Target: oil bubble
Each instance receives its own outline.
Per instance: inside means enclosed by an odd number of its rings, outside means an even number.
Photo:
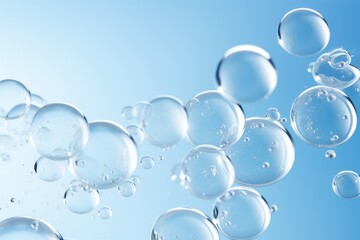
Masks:
[[[75,181],[71,182],[69,187],[66,191],[64,195],[64,203],[68,209],[72,212],[79,214],[83,214],[87,213],[91,211],[99,204],[100,200],[99,192],[95,189],[92,188],[85,183],[82,182],[77,180],[73,180]]]
[[[46,222],[42,220],[30,217],[13,217],[3,220],[0,224],[0,239],[13,240],[18,240],[22,239],[31,240],[63,240],[63,239],[59,232],[52,226]]]
[[[39,157],[36,162],[34,166],[34,170],[40,179],[44,181],[51,182],[55,181],[59,179],[64,175],[67,168],[67,166],[64,161],[56,161],[49,159],[45,157]]]
[[[5,79],[0,81],[0,118],[9,119],[15,119],[21,117],[25,112],[29,106],[31,101],[31,95],[29,91],[21,82],[14,80],[9,79]]]
[[[280,113],[278,109],[276,108],[271,108],[267,109],[267,110],[265,114],[265,118],[271,119],[271,120],[275,121],[279,121],[280,119]]]
[[[179,239],[194,240],[219,240],[219,235],[217,229],[211,221],[208,216],[198,210],[190,208],[175,208],[169,210],[161,215],[156,221],[153,227],[151,234],[151,240],[175,240]]]
[[[277,72],[269,54],[261,48],[251,45],[239,45],[228,50],[218,65],[216,75],[218,88],[220,92],[223,92],[228,95],[231,99],[237,103],[252,102],[269,97],[274,90],[277,84]]]
[[[158,147],[165,148],[172,147],[180,141],[185,137],[188,125],[187,116],[185,109],[182,103],[177,99],[171,96],[161,96],[150,101],[151,107],[151,113],[143,116],[141,126],[145,134],[145,138],[152,144]]]
[[[297,56],[306,56],[315,54],[319,52],[324,49],[327,45],[329,41],[330,37],[330,31],[328,27],[327,23],[320,13],[312,9],[306,8],[298,8],[287,12],[281,20],[278,27],[278,41],[282,48],[290,54]]]
[[[325,154],[325,157],[329,159],[337,158],[336,157],[336,152],[333,150],[327,150]]]
[[[71,157],[73,157],[82,151],[87,143],[89,135],[89,130],[88,123],[84,115],[77,109],[69,104],[59,103],[52,103],[44,106],[38,110],[33,118],[30,131],[31,142],[37,151],[42,155],[50,159],[57,160],[66,160]]]
[[[316,86],[306,90],[299,95],[294,102],[291,109],[291,123],[294,130],[298,137],[310,145],[317,147],[334,147],[347,141],[353,134],[356,128],[357,118],[355,108],[349,97],[341,91],[332,87],[322,86]],[[327,98],[331,95],[335,96],[334,100],[329,102]],[[344,120],[343,116],[347,116]]]
[[[214,146],[224,148],[228,147],[235,143],[242,135],[245,123],[245,117],[241,106],[234,103],[229,100],[223,95],[216,91],[207,91],[200,93],[190,99],[186,105],[186,109],[188,114],[189,124],[187,135],[188,140],[195,146],[205,144],[213,145]]]
[[[135,194],[136,190],[136,186],[134,182],[131,180],[123,180],[118,187],[118,190],[121,195],[121,196],[126,197],[130,197]]]
[[[351,199],[356,198],[360,196],[360,178],[358,174],[352,171],[340,171],[334,178],[332,182],[332,186],[334,191],[339,197],[344,198]]]
[[[200,145],[191,150],[182,161],[180,173],[180,183],[184,188],[197,197],[205,199],[215,198],[223,193],[233,184],[235,176],[234,169],[229,159],[221,149],[210,145]]]
[[[91,186],[98,189],[110,188],[117,186],[119,182],[131,176],[136,169],[138,158],[137,146],[133,140],[121,126],[115,123],[107,121],[95,121],[89,123],[90,134],[88,143],[84,152],[74,158],[70,159],[70,169],[73,174],[89,184]]]
[[[98,215],[101,219],[106,220],[110,218],[111,218],[112,214],[112,209],[110,207],[104,206],[106,207],[102,207],[98,212]]]
[[[140,162],[141,166],[145,169],[150,169],[154,166],[155,162],[153,158],[150,156],[145,156],[141,158]]]
[[[142,129],[139,125],[135,124],[132,124],[126,127],[126,128],[128,132],[137,145],[140,145],[144,140],[144,133]]]
[[[359,79],[360,75],[360,70],[356,67],[350,64],[351,62],[351,57],[349,53],[345,49],[339,48],[327,53],[322,54],[315,62],[312,67],[312,74],[315,81],[319,84],[340,89],[346,88],[352,85]]]
[[[226,149],[225,151],[230,158],[232,164],[235,170],[235,177],[238,182],[244,185],[255,186],[263,186],[273,184],[286,176],[291,169],[293,165],[295,157],[295,148],[290,135],[286,129],[279,123],[266,118],[257,118],[248,118],[246,121],[245,130],[240,140],[232,146]],[[260,122],[262,127],[260,129],[259,124]],[[246,139],[251,139],[251,141],[246,141]]]
[[[252,239],[257,237],[265,231],[270,222],[271,214],[269,206],[262,196],[256,191],[250,188],[244,187],[235,187],[230,189],[216,200],[213,210],[213,214],[217,227],[223,234],[225,236],[230,239]]]

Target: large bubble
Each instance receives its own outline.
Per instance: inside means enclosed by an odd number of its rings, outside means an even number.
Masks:
[[[63,238],[60,234],[54,227],[47,223],[39,219],[30,217],[11,217],[0,222],[0,239],[9,240],[63,240]]]
[[[306,56],[315,54],[319,52],[324,49],[327,45],[329,41],[330,37],[330,31],[328,27],[327,23],[324,19],[321,14],[314,10],[307,8],[299,8],[290,11],[283,17],[278,27],[278,40],[283,49],[289,53],[296,56]]]
[[[80,181],[75,180],[71,182],[69,187],[66,191],[64,195],[64,203],[69,210],[75,213],[79,214],[83,214],[87,213],[91,211],[96,207],[97,207],[100,201],[100,197],[99,192],[95,189],[92,188],[86,184]]]
[[[187,115],[184,107],[182,103],[177,99],[173,97],[169,96],[163,96],[154,99],[150,101],[150,108],[147,113],[143,115],[141,124],[147,140],[154,145],[165,149],[173,146],[185,137],[188,125],[187,120]]]
[[[44,106],[38,110],[33,118],[30,131],[32,144],[40,154],[50,159],[57,160],[65,160],[76,155],[82,151],[87,144],[89,133],[88,123],[84,115],[77,109],[69,104],[59,103],[53,103]]]
[[[269,54],[264,50],[256,46],[248,45],[241,45],[232,48],[225,53],[225,55],[218,65],[216,74],[219,91],[222,91],[231,97],[236,103],[253,102],[268,97],[274,90],[277,84],[277,72]]]
[[[29,106],[31,101],[31,95],[29,91],[21,82],[15,80],[8,79],[0,81],[0,118],[9,119],[15,119],[21,117],[25,112]]]
[[[266,118],[255,118],[250,118],[246,120],[245,131],[239,141],[224,151],[228,154],[234,167],[237,181],[244,185],[259,186],[269,185],[283,178],[289,172],[293,165],[295,157],[295,149],[291,137],[284,127],[277,122],[277,121]]]
[[[152,230],[151,236],[151,240],[176,240],[180,239],[193,240],[219,240],[219,235],[216,228],[211,221],[206,215],[199,211],[195,209],[187,208],[175,208],[166,212],[159,217],[155,223]]]
[[[358,174],[352,171],[341,171],[335,176],[333,180],[332,185],[334,191],[339,197],[346,198],[356,198],[360,196],[360,178]]]
[[[189,124],[187,135],[189,141],[195,146],[205,144],[211,145],[223,148],[227,147],[233,144],[241,137],[245,124],[245,117],[242,108],[238,105],[229,100],[223,95],[216,91],[206,91],[196,95],[190,99],[186,105],[186,109],[188,114]]]
[[[227,238],[236,240],[241,239],[252,239],[258,236],[266,230],[270,222],[271,214],[269,206],[262,196],[256,191],[250,188],[244,187],[236,187],[230,189],[224,194],[218,198],[214,206],[213,215],[216,225]]]
[[[205,199],[217,197],[223,193],[233,184],[235,175],[233,166],[231,164],[230,160],[222,150],[216,147],[209,145],[200,145],[191,150],[182,161],[180,177],[181,185],[187,190],[196,196]]]
[[[353,134],[355,130],[357,122],[357,118],[354,106],[348,97],[341,91],[334,88],[323,86],[316,86],[306,90],[299,95],[294,102],[291,109],[291,124],[296,133],[302,140],[315,147],[333,147],[341,144],[348,140]]]
[[[313,63],[311,71],[314,79],[318,84],[324,85],[340,89],[343,89],[348,87],[355,83],[360,77],[360,70],[351,64],[351,56],[345,49],[339,48],[327,53],[322,54],[316,61],[317,62]]]
[[[90,134],[88,143],[84,152],[78,156],[70,160],[70,168],[74,174],[95,188],[110,188],[116,186],[121,181],[131,176],[136,169],[138,157],[137,146],[133,140],[126,131],[119,125],[115,123],[107,121],[96,121],[89,123]]]

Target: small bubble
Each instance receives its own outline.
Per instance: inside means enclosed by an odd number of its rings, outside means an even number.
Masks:
[[[34,220],[31,224],[31,229],[34,231],[38,231],[39,227],[39,222],[35,220],[35,222]]]
[[[327,97],[327,102],[332,102],[336,100],[336,96],[333,94],[329,94]]]
[[[129,197],[133,195],[136,191],[136,185],[130,180],[124,180],[126,181],[122,181],[118,187],[118,190],[120,194],[124,197]]]
[[[258,122],[256,126],[258,128],[263,128],[265,126],[264,123],[260,122]]]
[[[110,218],[111,218],[112,214],[112,210],[111,208],[106,206],[107,207],[103,207],[98,211],[98,215],[101,219],[106,220]]]
[[[131,106],[125,106],[122,110],[121,117],[122,115],[122,118],[129,120],[133,119],[134,117],[134,108]]]
[[[15,203],[16,202],[16,198],[11,197],[13,198],[10,199],[11,203]]]
[[[249,137],[245,137],[244,142],[249,142],[250,140],[250,138]]]
[[[141,166],[145,169],[150,169],[154,166],[155,162],[153,158],[149,156],[145,156],[141,158],[140,162]]]
[[[267,110],[265,114],[265,117],[271,120],[272,120],[276,121],[280,119],[280,113],[277,108],[271,108],[267,109]]]
[[[262,168],[264,168],[265,169],[270,167],[270,163],[268,162],[264,162],[262,166]]]
[[[274,213],[278,211],[278,209],[277,205],[272,205],[270,209],[271,213]]]
[[[232,224],[231,221],[226,221],[225,225],[228,226],[230,226]]]
[[[338,135],[333,135],[330,140],[333,142],[334,142],[338,141],[339,137]]]
[[[355,92],[359,93],[360,92],[360,88],[355,88]]]
[[[326,158],[331,159],[335,158],[336,156],[336,152],[333,150],[328,150],[327,152],[326,150],[325,156]]]
[[[157,158],[161,161],[164,160],[164,156],[160,156]]]

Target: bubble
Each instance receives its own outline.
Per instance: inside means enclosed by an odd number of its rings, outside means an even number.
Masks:
[[[33,94],[32,92],[31,97],[31,104],[39,108],[40,108],[47,104],[47,102],[40,96],[36,94]]]
[[[219,235],[216,228],[209,218],[208,216],[198,210],[189,208],[175,208],[169,210],[161,215],[157,220],[154,225],[151,234],[151,240],[175,240],[179,239],[194,240],[219,240]]]
[[[306,56],[315,54],[319,52],[324,49],[327,45],[329,41],[330,37],[330,31],[328,27],[327,23],[320,13],[314,10],[307,8],[300,8],[289,11],[282,19],[278,27],[278,39],[280,46],[290,54],[297,56]]]
[[[182,162],[180,176],[181,185],[187,190],[197,197],[205,199],[214,198],[222,194],[233,184],[235,175],[233,166],[232,166],[230,161],[224,152],[218,148],[210,145],[201,145],[192,149],[185,157]]]
[[[11,203],[15,203],[16,202],[16,198],[12,197],[10,200]]]
[[[146,117],[151,115],[153,111],[153,107],[151,103],[144,101],[139,101],[141,102],[137,102],[134,107],[134,118],[135,118],[140,121],[141,121]]]
[[[70,105],[62,103],[53,103],[44,106],[38,110],[33,119],[31,126],[31,140],[33,145],[40,154],[50,159],[57,160],[66,160],[71,157],[73,157],[82,151],[87,143],[89,135],[89,130],[88,123],[84,115],[76,108]]]
[[[213,216],[219,230],[229,239],[251,239],[256,237],[263,233],[269,225],[271,216],[270,209],[267,203],[261,195],[256,191],[250,188],[244,187],[236,187],[230,189],[216,200],[213,211]]]
[[[100,200],[99,192],[95,189],[92,188],[86,184],[80,181],[74,180],[75,181],[71,182],[69,187],[66,191],[64,195],[64,203],[68,209],[72,212],[79,214],[83,214],[87,213],[91,211],[99,204]]]
[[[141,166],[145,169],[150,169],[154,166],[155,162],[153,158],[149,156],[145,156],[141,158],[140,162]]]
[[[111,218],[112,214],[112,209],[110,207],[104,206],[106,207],[102,207],[98,212],[99,217],[104,220],[106,220],[110,218]]]
[[[127,128],[126,128],[128,132],[138,146],[139,145],[144,141],[144,133],[142,129],[139,125],[135,124],[130,124],[132,125],[127,126]]]
[[[163,148],[167,148],[175,145],[185,137],[188,125],[187,119],[187,115],[182,103],[177,99],[171,96],[161,96],[150,101],[151,107],[151,113],[143,116],[141,125],[145,134],[146,139],[152,144],[159,147]]]
[[[122,109],[122,113],[121,116],[125,119],[129,120],[133,119],[135,115],[134,110],[135,109],[131,106],[126,106]]]
[[[30,217],[12,217],[4,220],[0,223],[0,239],[13,240],[18,240],[22,239],[31,240],[64,240],[60,234],[54,227],[42,220]]]
[[[34,169],[39,178],[45,181],[50,182],[55,181],[61,178],[65,173],[67,166],[63,161],[57,161],[51,160],[45,157],[39,157],[36,162],[34,166]]]
[[[16,135],[26,136],[30,135],[31,125],[33,119],[36,113],[40,108],[36,105],[30,104],[23,116],[19,118],[15,119],[7,119],[5,122],[5,126],[8,131]]]
[[[31,95],[29,91],[21,82],[14,80],[9,79],[5,79],[0,81],[0,118],[9,119],[15,119],[21,117],[25,112],[29,106],[31,101]]]
[[[131,176],[135,170],[137,165],[138,157],[137,147],[133,140],[121,126],[115,123],[107,121],[95,121],[89,123],[90,134],[89,135],[89,140],[84,153],[74,158],[70,159],[70,169],[74,175],[80,178],[95,188],[100,189],[109,188],[117,186],[119,182]]]
[[[136,191],[136,186],[133,181],[129,180],[123,180],[118,187],[118,190],[121,195],[121,196],[126,197],[131,197]]]
[[[274,121],[278,121],[280,118],[280,113],[277,108],[271,108],[267,109],[267,110],[265,114],[265,118],[267,118]]]
[[[360,75],[359,69],[352,65],[350,65],[351,61],[351,56],[345,49],[339,48],[327,53],[322,54],[316,61],[312,67],[312,74],[315,81],[319,84],[340,89],[346,88],[352,85],[359,79]]]
[[[272,205],[270,209],[271,213],[274,213],[278,211],[278,209],[277,205]]]
[[[206,91],[198,94],[188,101],[186,108],[188,114],[189,124],[187,135],[188,140],[195,146],[205,144],[213,145],[213,146],[225,148],[235,143],[240,137],[242,135],[245,123],[245,117],[240,105],[238,105],[230,101],[217,91]],[[222,134],[218,134],[220,129]]]
[[[326,150],[325,156],[326,158],[331,159],[335,158],[336,156],[336,152],[333,150],[328,150],[327,152]]]
[[[355,108],[349,98],[341,91],[334,88],[323,86],[317,86],[308,89],[301,93],[294,102],[291,109],[291,123],[294,130],[298,137],[310,145],[317,147],[334,147],[343,143],[351,137],[356,129],[357,119]],[[329,95],[333,95],[337,98],[330,102],[327,100]],[[344,119],[342,116],[348,116]]]
[[[340,197],[350,199],[356,198],[360,196],[360,178],[358,174],[352,171],[341,171],[335,176],[332,182],[332,186],[335,193]]]
[[[290,135],[282,125],[266,118],[256,118],[247,118],[244,133],[238,142],[225,150],[228,155],[235,170],[235,177],[238,182],[244,185],[257,186],[265,186],[276,182],[285,177],[292,167],[295,159],[295,148]],[[252,140],[250,141],[245,141],[246,137]],[[261,122],[262,128],[257,127]]]
[[[277,72],[269,54],[261,48],[251,45],[239,45],[228,50],[221,61],[219,62],[216,73],[217,83],[220,92],[223,92],[231,97],[236,103],[251,102],[257,101],[261,99],[269,97],[274,90],[277,84]]]

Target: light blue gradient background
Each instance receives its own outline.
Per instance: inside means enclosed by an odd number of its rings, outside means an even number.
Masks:
[[[342,46],[359,58],[360,48],[359,15],[360,2],[355,0],[249,1],[130,1],[56,0],[12,1],[0,1],[0,79],[10,78],[20,80],[33,92],[42,96],[49,102],[68,102],[82,110],[89,120],[108,119],[125,125],[130,123],[121,120],[121,108],[141,100],[149,100],[161,94],[173,95],[185,102],[198,92],[215,88],[215,72],[217,64],[226,50],[238,44],[252,44],[263,48],[270,53],[278,71],[278,86],[269,99],[252,104],[242,104],[247,117],[262,116],[268,107],[277,107],[288,120],[291,104],[298,94],[315,83],[305,68],[319,55],[307,57],[294,57],[285,52],[278,44],[276,35],[279,21],[287,11],[300,7],[308,7],[319,11],[327,20],[331,33],[331,40],[325,52]],[[149,239],[152,225],[161,213],[173,207],[184,206],[197,208],[211,216],[213,200],[198,200],[170,181],[170,170],[173,164],[179,161],[191,147],[185,142],[168,153],[145,144],[140,150],[141,155],[164,156],[151,170],[138,169],[136,173],[142,179],[135,196],[123,199],[115,189],[103,191],[101,204],[91,214],[77,215],[68,211],[62,204],[62,196],[70,177],[54,183],[44,183],[29,173],[36,156],[21,154],[11,163],[0,163],[0,220],[15,215],[32,215],[48,221],[60,231],[65,239],[82,240]],[[360,199],[350,200],[339,199],[332,191],[331,182],[336,173],[342,170],[360,171],[359,146],[360,134],[358,129],[351,140],[336,148],[337,158],[329,160],[324,157],[326,149],[317,149],[304,144],[295,136],[288,121],[285,125],[293,135],[296,147],[296,159],[292,170],[284,179],[273,185],[256,189],[272,204],[276,204],[280,210],[273,215],[269,228],[257,239],[289,239],[293,240],[314,239],[360,239]],[[101,206],[110,206],[114,209],[112,218],[105,221],[95,215]],[[356,106],[360,108],[360,97],[352,87],[348,91]],[[10,204],[9,199],[13,196],[20,200],[20,204]],[[22,168],[9,176],[10,164],[14,169]]]

